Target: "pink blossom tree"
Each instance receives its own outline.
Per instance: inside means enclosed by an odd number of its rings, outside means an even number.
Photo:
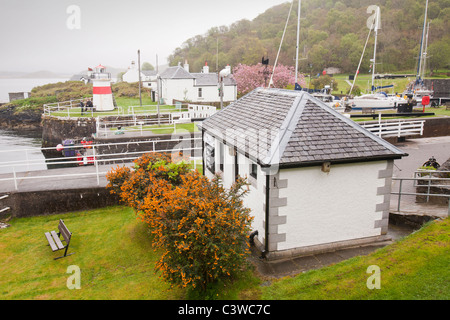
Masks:
[[[269,73],[266,81],[264,73],[265,66],[260,63],[251,66],[243,64],[237,65],[233,70],[233,76],[237,83],[238,96],[244,95],[258,87],[264,87],[269,84],[270,78],[273,71],[273,66],[268,66]],[[295,71],[294,67],[290,67],[278,64],[273,75],[273,81],[272,88],[288,88],[293,89],[295,84]],[[304,74],[299,74],[299,78],[298,81],[301,86],[305,86]]]

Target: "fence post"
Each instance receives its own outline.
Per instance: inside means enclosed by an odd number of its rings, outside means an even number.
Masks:
[[[95,150],[95,146],[93,144],[92,149],[93,147],[93,153],[94,163],[96,168],[97,184],[98,185],[100,185],[99,176],[98,163]]]
[[[14,181],[15,189],[17,192],[18,188],[16,176],[15,167],[13,167],[13,173]]]
[[[401,178],[399,188],[398,202],[398,206],[397,211],[400,212],[400,207],[402,188],[402,184],[403,180]]]
[[[429,174],[428,184],[427,193],[427,203],[429,202],[431,183],[431,171]]]

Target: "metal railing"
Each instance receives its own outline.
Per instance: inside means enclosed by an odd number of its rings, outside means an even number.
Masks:
[[[448,213],[450,216],[450,194],[436,193],[431,193],[431,188],[448,188],[450,191],[450,184],[440,184],[441,182],[450,181],[450,178],[433,177],[431,174],[436,173],[450,174],[450,171],[416,171],[414,174],[414,178],[392,178],[393,181],[399,181],[398,192],[391,192],[392,195],[397,195],[398,197],[397,211],[400,212],[402,196],[422,196],[426,197],[426,202],[429,202],[430,197],[441,197],[449,199],[449,204]],[[404,181],[413,181],[412,187],[416,188],[421,187],[427,188],[427,193],[413,192],[404,192]],[[418,177],[419,174],[429,174],[429,177],[424,176]],[[426,182],[425,184],[418,184],[419,181]]]
[[[18,190],[18,184],[21,180],[36,179],[47,179],[77,177],[83,177],[96,176],[98,186],[100,183],[100,177],[106,175],[108,171],[100,171],[100,164],[130,163],[144,154],[156,152],[161,153],[187,153],[195,155],[189,157],[189,161],[193,162],[196,167],[199,157],[195,157],[196,152],[201,153],[201,147],[191,147],[197,141],[201,141],[201,137],[183,140],[155,140],[114,143],[85,145],[81,145],[66,147],[60,151],[69,150],[75,150],[85,148],[93,151],[88,154],[68,157],[46,158],[45,163],[53,165],[67,165],[72,164],[83,165],[88,162],[95,167],[95,172],[85,172],[51,175],[52,169],[40,171],[40,173],[45,172],[46,174],[31,176],[23,176],[19,177],[15,169],[16,166],[29,166],[42,163],[42,159],[31,159],[0,162],[0,167],[7,167],[12,168],[12,172],[0,175],[3,176],[11,174],[12,177],[0,178],[0,181],[14,181],[14,190]],[[149,147],[139,151],[99,153],[98,149],[102,147],[109,148],[124,145],[128,146],[133,144],[140,145],[150,144]],[[157,149],[155,145],[159,143],[177,143],[175,148],[169,149]],[[27,152],[30,150],[56,150],[55,146],[48,148],[38,148],[18,150],[13,150]],[[10,152],[7,149],[0,152]]]
[[[1,209],[0,208],[0,213],[6,212],[6,211],[10,210],[10,207],[6,207]],[[1,200],[5,199],[9,197],[9,195],[4,195],[0,197],[0,201]]]

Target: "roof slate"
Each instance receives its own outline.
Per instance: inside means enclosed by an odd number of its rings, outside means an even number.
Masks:
[[[164,72],[161,73],[160,77],[163,79],[194,79],[195,77],[188,72],[183,68],[179,66],[174,66],[176,67],[171,67],[167,68]]]
[[[202,122],[201,127],[206,132],[236,148],[263,166],[269,166],[275,164],[295,167],[314,163],[333,162],[349,162],[374,159],[385,159],[400,158],[406,154],[392,145],[369,132],[353,121],[338,113],[308,93],[300,91],[258,88]]]
[[[192,73],[196,80],[195,83],[198,86],[217,86],[218,84],[218,77],[217,73]],[[224,81],[223,81],[225,86],[232,86],[236,85],[236,82],[232,76],[230,75],[231,76],[224,77]]]

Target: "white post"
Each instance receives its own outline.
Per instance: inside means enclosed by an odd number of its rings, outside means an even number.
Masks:
[[[13,173],[15,188],[16,192],[18,189],[18,188],[16,176],[15,167],[13,167]]]
[[[98,162],[96,158],[95,146],[92,146],[93,150],[93,155],[94,163],[96,168],[97,184],[98,185],[100,185],[99,177]]]
[[[28,150],[25,150],[26,155],[27,167],[28,172],[30,170],[29,165],[29,161]]]
[[[381,119],[381,113],[380,111],[378,119],[379,127],[379,137],[381,137],[382,128]]]

